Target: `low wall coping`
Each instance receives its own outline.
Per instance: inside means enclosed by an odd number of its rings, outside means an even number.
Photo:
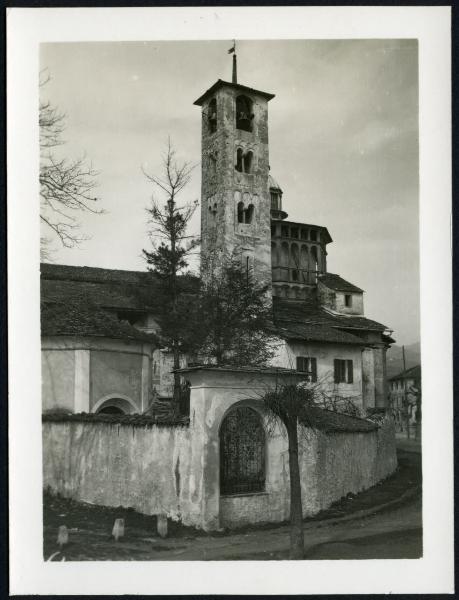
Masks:
[[[152,417],[148,415],[137,414],[123,415],[115,415],[96,413],[54,413],[51,412],[42,414],[42,422],[58,422],[95,423],[101,423],[113,425],[146,426],[171,427],[187,427],[189,424],[189,417],[177,417],[175,418],[167,416],[161,417]]]

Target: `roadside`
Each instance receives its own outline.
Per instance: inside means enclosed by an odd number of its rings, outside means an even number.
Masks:
[[[163,539],[156,534],[156,517],[139,514],[129,509],[99,507],[44,495],[44,551],[45,559],[58,550],[56,540],[58,527],[65,524],[69,530],[69,543],[55,561],[64,555],[66,560],[263,560],[288,558],[287,554],[289,529],[287,524],[252,527],[235,531],[207,534],[169,521],[168,537]],[[370,558],[373,553],[380,558],[398,558],[397,552],[405,558],[419,556],[421,544],[421,457],[417,450],[403,448],[398,451],[399,467],[393,475],[370,489],[357,495],[349,495],[317,515],[304,521],[307,557],[311,559],[330,558]],[[126,527],[125,536],[117,542],[110,536],[115,518],[124,518]]]

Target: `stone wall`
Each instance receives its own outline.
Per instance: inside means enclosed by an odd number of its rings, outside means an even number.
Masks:
[[[102,505],[131,507],[146,514],[166,513],[170,518],[181,520],[184,524],[211,531],[224,527],[236,527],[252,523],[287,521],[289,514],[289,479],[287,438],[281,424],[274,425],[258,395],[277,383],[278,375],[249,372],[194,371],[189,368],[187,375],[192,384],[189,426],[155,423],[143,416],[122,417],[117,422],[98,415],[45,416],[43,424],[43,448],[44,486],[66,497]],[[313,515],[350,492],[356,493],[373,485],[396,469],[395,440],[392,422],[387,420],[379,428],[360,420],[353,420],[355,431],[335,430],[327,433],[300,428],[300,463],[304,515]],[[266,433],[265,462],[265,489],[262,493],[221,496],[220,492],[219,465],[219,432],[223,419],[230,410],[241,405],[250,407],[261,415]]]

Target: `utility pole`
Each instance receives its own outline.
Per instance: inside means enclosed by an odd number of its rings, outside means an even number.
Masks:
[[[403,403],[404,407],[405,417],[407,432],[407,439],[410,439],[410,432],[409,417],[407,397],[406,384],[406,380],[404,376],[406,371],[405,350],[404,344],[402,346],[403,368]]]

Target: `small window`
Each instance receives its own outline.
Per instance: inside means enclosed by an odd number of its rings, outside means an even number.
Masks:
[[[243,223],[244,221],[244,205],[242,201],[238,203],[237,208],[238,223]]]
[[[237,155],[235,168],[238,172],[242,172],[243,170],[243,150],[240,148],[238,148],[237,151]]]
[[[291,228],[290,229],[290,236],[293,238],[298,239],[298,233],[299,235],[298,228],[294,227],[293,227]]]
[[[252,173],[252,168],[253,152],[249,151],[244,155],[243,159],[244,167],[244,172],[248,174]]]
[[[271,209],[274,210],[279,210],[279,195],[276,193],[271,192],[270,197],[271,195]]]
[[[297,269],[292,269],[291,274],[292,275],[292,279],[294,282],[298,282],[299,278],[299,273]]]
[[[352,307],[352,295],[350,294],[345,294],[344,297],[345,303],[345,307],[349,308]]]
[[[281,231],[281,233],[282,237],[289,237],[289,228],[286,226],[282,226]]]
[[[217,166],[217,162],[216,157],[211,155],[210,158],[210,170],[211,176],[215,176],[216,174]]]
[[[310,233],[310,240],[313,241],[317,241],[317,231],[313,230],[311,230]]]
[[[353,383],[353,360],[334,359],[334,383]]]
[[[254,208],[253,204],[250,204],[246,210],[245,213],[245,223],[248,224],[252,223]]]
[[[315,357],[304,357],[300,356],[296,358],[296,370],[307,374],[307,380],[311,382],[317,382],[317,361]]]
[[[214,98],[209,102],[208,111],[208,117],[209,129],[210,133],[214,133],[217,129],[217,108],[216,99]]]
[[[301,239],[305,239],[304,240],[308,239],[308,230],[306,229],[301,229]]]
[[[275,224],[271,224],[271,235],[273,238],[276,234],[276,226]]]

